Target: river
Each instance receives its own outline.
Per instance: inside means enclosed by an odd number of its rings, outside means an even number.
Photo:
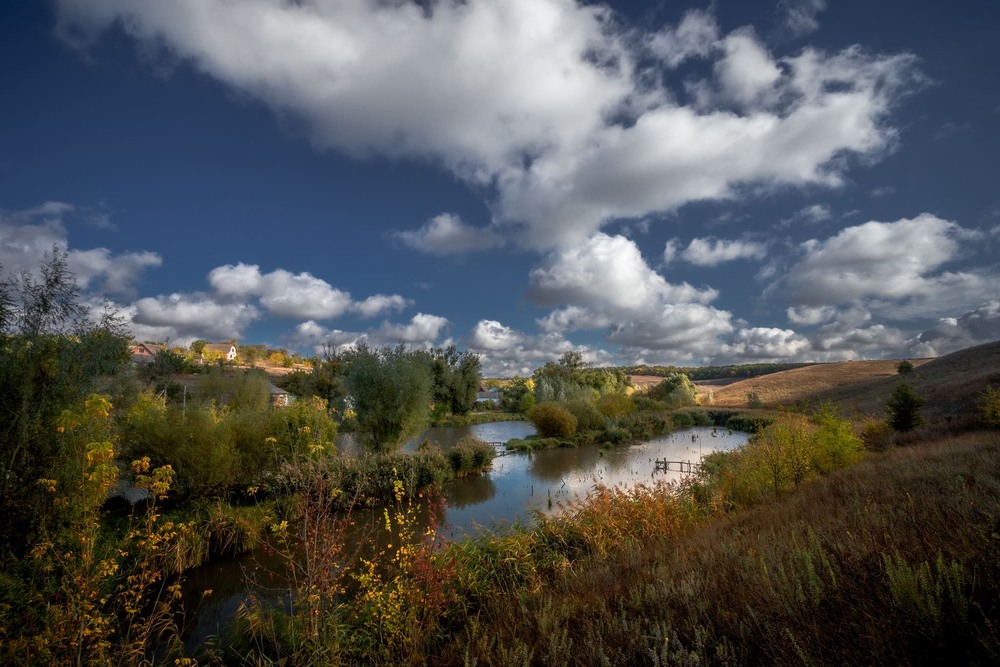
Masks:
[[[489,474],[462,478],[446,484],[443,490],[446,507],[437,533],[446,539],[459,541],[487,530],[502,531],[504,526],[513,522],[530,523],[536,513],[558,512],[567,501],[583,499],[597,485],[623,488],[633,484],[680,480],[685,473],[656,471],[655,460],[660,459],[698,463],[703,454],[736,448],[747,440],[748,434],[722,428],[700,427],[680,431],[631,446],[608,449],[591,446],[524,453],[512,453],[496,458]],[[283,589],[284,563],[262,549],[236,557],[217,559],[188,573],[185,578],[185,606],[189,615],[184,634],[189,648],[218,633],[233,618],[238,607],[247,597],[249,581],[254,581],[259,590],[279,591]],[[429,438],[447,452],[463,437],[470,436],[490,442],[504,442],[534,433],[534,427],[528,422],[499,422],[470,426],[432,428],[405,446],[411,448]],[[355,450],[356,442],[341,436],[337,449],[346,455]],[[360,524],[374,522],[375,512],[358,518]],[[207,598],[200,595],[205,589],[213,591]]]

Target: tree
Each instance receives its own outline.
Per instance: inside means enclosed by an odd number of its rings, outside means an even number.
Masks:
[[[430,358],[426,353],[407,351],[402,345],[392,348],[371,349],[363,340],[352,350],[341,355],[346,367],[344,379],[358,422],[362,441],[371,451],[382,453],[394,450],[408,438],[418,434],[427,426],[432,393]]]
[[[0,471],[0,517],[0,543],[18,547],[35,528],[40,503],[46,502],[36,481],[60,469],[66,455],[56,437],[56,418],[66,409],[81,402],[104,378],[120,375],[127,366],[129,337],[116,310],[107,308],[96,323],[88,319],[87,310],[81,303],[74,276],[68,269],[66,253],[55,246],[39,269],[40,280],[28,271],[0,282]]]
[[[198,355],[201,355],[204,351],[205,346],[208,344],[208,341],[201,339],[197,339],[190,344],[190,349]]]
[[[650,397],[667,403],[671,409],[697,405],[697,389],[686,374],[680,373],[671,373],[659,383],[648,391]]]
[[[920,426],[923,422],[921,411],[926,400],[919,396],[907,382],[901,382],[896,388],[886,405],[889,416],[889,424],[894,431],[901,432],[907,432]]]
[[[900,375],[907,375],[911,374],[914,370],[914,365],[908,360],[901,360],[897,366],[897,373]]]
[[[475,406],[478,389],[481,380],[479,356],[469,351],[459,353],[455,346],[449,346],[445,350],[435,350],[432,367],[434,400],[438,406],[443,406],[457,416],[466,414]]]

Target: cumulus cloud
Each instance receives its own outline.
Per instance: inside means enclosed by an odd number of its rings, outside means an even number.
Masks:
[[[501,236],[491,229],[468,226],[457,216],[450,214],[442,214],[433,218],[418,230],[397,232],[396,236],[407,245],[421,251],[438,255],[445,255],[492,249],[504,245],[505,241]]]
[[[307,272],[294,274],[281,268],[263,274],[258,266],[240,263],[235,265],[226,265],[214,268],[208,275],[209,283],[219,298],[243,300],[254,297],[259,299],[260,305],[272,315],[296,319],[317,320],[336,318],[348,312],[354,312],[369,318],[394,310],[401,310],[412,302],[399,295],[375,295],[356,303],[349,293],[334,287],[327,282]]]
[[[500,321],[483,319],[479,321],[469,333],[467,341],[468,350],[480,355],[483,375],[489,377],[528,376],[538,367],[549,361],[553,361],[570,351],[579,352],[587,364],[602,365],[610,362],[610,354],[588,346],[576,345],[558,333],[552,332],[536,335],[531,335],[504,325]]]
[[[1000,340],[1000,300],[991,300],[956,318],[943,318],[934,326],[922,332],[908,343],[912,356],[923,357],[939,356],[979,344]]]
[[[697,288],[687,283],[672,284],[647,265],[634,241],[621,237],[599,233],[579,245],[552,252],[531,272],[529,295],[540,305],[559,306],[538,321],[539,328],[546,333],[561,335],[572,331],[600,329],[606,331],[606,340],[638,354],[661,352],[669,349],[673,354],[704,356],[719,336],[732,330],[731,313],[708,306],[719,294],[712,288]]]
[[[416,313],[406,325],[386,323],[378,330],[376,340],[388,343],[404,343],[412,347],[425,348],[433,347],[440,339],[443,333],[450,325],[449,319],[443,317],[422,313]]]
[[[114,295],[135,295],[137,283],[146,269],[161,266],[162,260],[158,254],[150,251],[127,252],[116,255],[107,248],[70,249],[65,217],[81,211],[75,206],[63,202],[49,201],[30,209],[15,211],[0,210],[0,263],[6,273],[36,272],[55,247],[67,253],[67,264],[81,290]]]
[[[788,272],[785,282],[793,305],[813,308],[848,303],[867,303],[885,316],[910,317],[939,313],[941,309],[981,302],[995,283],[989,276],[968,272],[943,270],[944,265],[959,257],[962,244],[977,237],[977,233],[963,228],[956,223],[926,213],[916,217],[887,223],[872,221],[844,229],[834,236],[822,241],[813,239],[802,245],[805,257]]]
[[[165,296],[140,298],[124,310],[123,314],[129,322],[145,327],[153,327],[172,335],[164,336],[172,339],[198,337],[214,339],[240,338],[248,325],[261,316],[260,311],[252,305],[241,303],[220,303],[205,294],[175,294]]]
[[[488,195],[494,215],[490,228],[472,229],[451,216],[439,217],[402,239],[420,248],[446,252],[497,246],[500,232],[538,249],[578,242],[611,221],[671,211],[691,201],[732,197],[744,185],[839,185],[850,155],[878,158],[895,137],[889,116],[892,105],[915,84],[914,58],[909,55],[873,55],[856,48],[830,54],[809,48],[786,58],[768,52],[752,30],[742,28],[721,37],[710,13],[689,12],[678,25],[645,35],[627,31],[606,6],[559,0],[476,0],[438,3],[366,2],[179,0],[168,5],[137,0],[56,0],[59,33],[80,46],[116,25],[143,45],[157,47],[228,86],[302,122],[315,146],[360,155],[372,153],[434,160]],[[672,79],[648,70],[645,60],[651,52],[667,70],[694,56],[711,60],[710,77],[694,85],[696,104],[683,107]],[[814,4],[789,16],[816,16]]]
[[[809,339],[792,330],[769,327],[741,328],[726,345],[722,346],[720,358],[743,362],[780,361],[807,358],[812,348]]]
[[[677,254],[677,239],[668,242],[664,255],[667,261],[676,256],[692,264],[699,266],[716,266],[722,263],[740,259],[760,259],[766,256],[768,246],[758,242],[735,240],[731,241],[709,237],[707,238],[696,238],[692,240],[684,251]]]

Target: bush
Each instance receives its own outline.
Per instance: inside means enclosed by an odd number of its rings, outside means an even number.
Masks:
[[[984,391],[980,397],[979,406],[982,413],[982,418],[985,425],[992,428],[996,428],[1000,427],[1000,391],[989,385]]]
[[[495,455],[495,449],[489,444],[474,437],[466,437],[461,439],[453,449],[448,452],[448,459],[454,473],[458,476],[462,476],[468,473],[477,473],[490,465]]]
[[[576,418],[577,422],[577,430],[581,432],[603,429],[605,422],[605,417],[592,402],[584,400],[573,400],[564,405]]]
[[[528,418],[535,426],[541,436],[545,437],[564,438],[573,436],[577,429],[577,418],[561,404],[552,401],[540,403],[536,405],[528,411]]]
[[[596,406],[599,411],[605,416],[612,419],[618,419],[634,411],[636,406],[630,398],[624,393],[616,393],[604,396],[599,399]]]

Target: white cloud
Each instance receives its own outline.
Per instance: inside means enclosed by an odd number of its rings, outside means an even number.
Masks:
[[[915,218],[886,223],[873,221],[844,229],[834,236],[822,241],[813,239],[802,245],[806,257],[791,269],[784,279],[793,305],[815,307],[864,302],[884,315],[910,317],[939,313],[941,309],[981,302],[996,284],[990,276],[968,272],[940,270],[945,264],[959,257],[962,243],[977,238],[977,233],[927,213]]]
[[[559,307],[537,321],[541,331],[561,335],[571,331],[601,329],[606,331],[606,340],[634,351],[669,351],[679,355],[704,355],[720,336],[732,330],[731,314],[707,305],[719,295],[711,288],[700,289],[685,283],[673,285],[648,266],[634,242],[623,237],[598,233],[581,244],[550,253],[542,264],[531,271],[529,295],[539,304]]]
[[[784,24],[794,37],[801,36],[816,31],[819,27],[818,14],[826,9],[826,0],[783,0],[779,4],[779,9],[784,15]]]
[[[132,0],[56,0],[60,33],[86,42],[116,24],[144,45],[154,45],[232,88],[302,121],[316,147],[356,154],[376,154],[432,159],[487,193],[495,217],[488,228],[472,229],[452,217],[439,218],[404,239],[426,249],[448,252],[499,245],[498,233],[510,234],[531,248],[581,242],[609,221],[671,211],[691,201],[729,198],[746,183],[767,186],[840,183],[850,155],[878,158],[895,137],[887,114],[901,95],[914,86],[914,57],[907,55],[871,55],[856,47],[832,55],[808,48],[791,57],[771,56],[749,28],[721,37],[710,14],[690,11],[678,26],[645,36],[620,28],[608,7],[565,0],[475,0],[424,4],[409,2],[367,2],[180,0],[166,4]],[[693,56],[712,58],[714,77],[695,86],[736,104],[739,110],[679,106],[664,72],[649,71],[642,59],[652,51],[667,68]]]
[[[378,316],[390,311],[401,310],[412,305],[413,301],[405,298],[399,295],[383,295],[379,294],[367,298],[363,301],[353,304],[352,309],[363,317],[368,318]]]
[[[676,27],[668,26],[648,37],[648,48],[670,68],[675,68],[687,59],[695,57],[706,57],[715,49],[718,38],[718,27],[714,17],[709,12],[698,10],[689,10]]]
[[[495,320],[480,320],[469,334],[467,342],[468,350],[481,356],[482,375],[489,377],[529,376],[533,370],[547,362],[556,360],[565,353],[571,351],[579,352],[587,364],[602,365],[610,362],[610,355],[598,349],[574,344],[558,333],[547,333],[535,336],[511,328]]]
[[[240,303],[221,304],[204,294],[175,294],[165,296],[140,298],[124,310],[123,314],[129,322],[145,327],[151,327],[170,334],[157,339],[162,340],[167,337],[174,339],[196,337],[219,339],[240,338],[248,325],[261,316],[259,310],[251,305]]]
[[[789,219],[783,221],[783,224],[789,224],[793,222],[803,222],[809,224],[813,224],[832,219],[832,212],[829,206],[825,204],[815,204],[803,208],[798,211]]]
[[[67,227],[63,217],[79,211],[78,207],[62,202],[49,201],[30,209],[18,211],[0,211],[0,265],[7,274],[26,272],[36,273],[48,255],[56,248],[67,253],[67,267],[75,276],[78,285],[82,291],[97,291],[108,294],[130,295],[135,293],[137,284],[146,268],[161,266],[162,260],[159,255],[151,251],[128,252],[116,255],[106,248],[94,248],[85,250],[69,249]]]
[[[128,252],[115,256],[106,247],[82,251],[70,250],[67,257],[68,268],[76,275],[79,288],[96,290],[109,294],[135,294],[135,285],[145,269],[162,266],[162,258],[154,252]]]
[[[490,229],[473,227],[465,224],[459,217],[451,214],[442,214],[433,218],[418,230],[399,232],[395,235],[406,244],[418,250],[432,254],[445,255],[486,250],[502,246],[505,242],[501,236]]]
[[[356,303],[349,293],[333,287],[329,283],[306,272],[294,274],[281,268],[264,274],[258,265],[239,264],[216,267],[209,273],[208,280],[214,291],[222,300],[258,298],[260,305],[273,315],[296,319],[319,320],[335,318],[353,311],[365,317],[373,317],[389,311],[403,309],[412,303],[400,295],[375,295]]]
[[[722,263],[740,259],[760,259],[766,256],[767,246],[761,243],[736,240],[730,241],[710,237],[693,239],[688,246],[679,256],[686,261],[697,266],[716,266]]]
[[[790,323],[801,325],[814,325],[831,320],[837,313],[836,308],[828,306],[813,307],[805,306],[793,307],[787,308],[786,313]]]
[[[807,358],[812,347],[808,338],[788,329],[782,329],[770,327],[741,328],[729,343],[723,346],[720,357],[745,362],[781,361]]]
[[[759,42],[751,29],[744,29],[732,33],[723,40],[723,49],[725,54],[715,65],[715,73],[725,98],[740,105],[753,106],[763,101],[769,106],[775,85],[781,77],[782,73],[775,62]]]
[[[397,324],[384,323],[377,332],[374,340],[386,344],[403,343],[412,347],[427,348],[435,346],[439,341],[442,335],[450,325],[449,319],[443,317],[422,313],[418,313],[411,318],[409,323],[401,325]]]
[[[938,356],[979,344],[1000,340],[1000,300],[991,300],[984,303],[977,308],[956,318],[943,318],[933,327],[921,333],[909,342],[909,348],[913,356],[922,357]]]

